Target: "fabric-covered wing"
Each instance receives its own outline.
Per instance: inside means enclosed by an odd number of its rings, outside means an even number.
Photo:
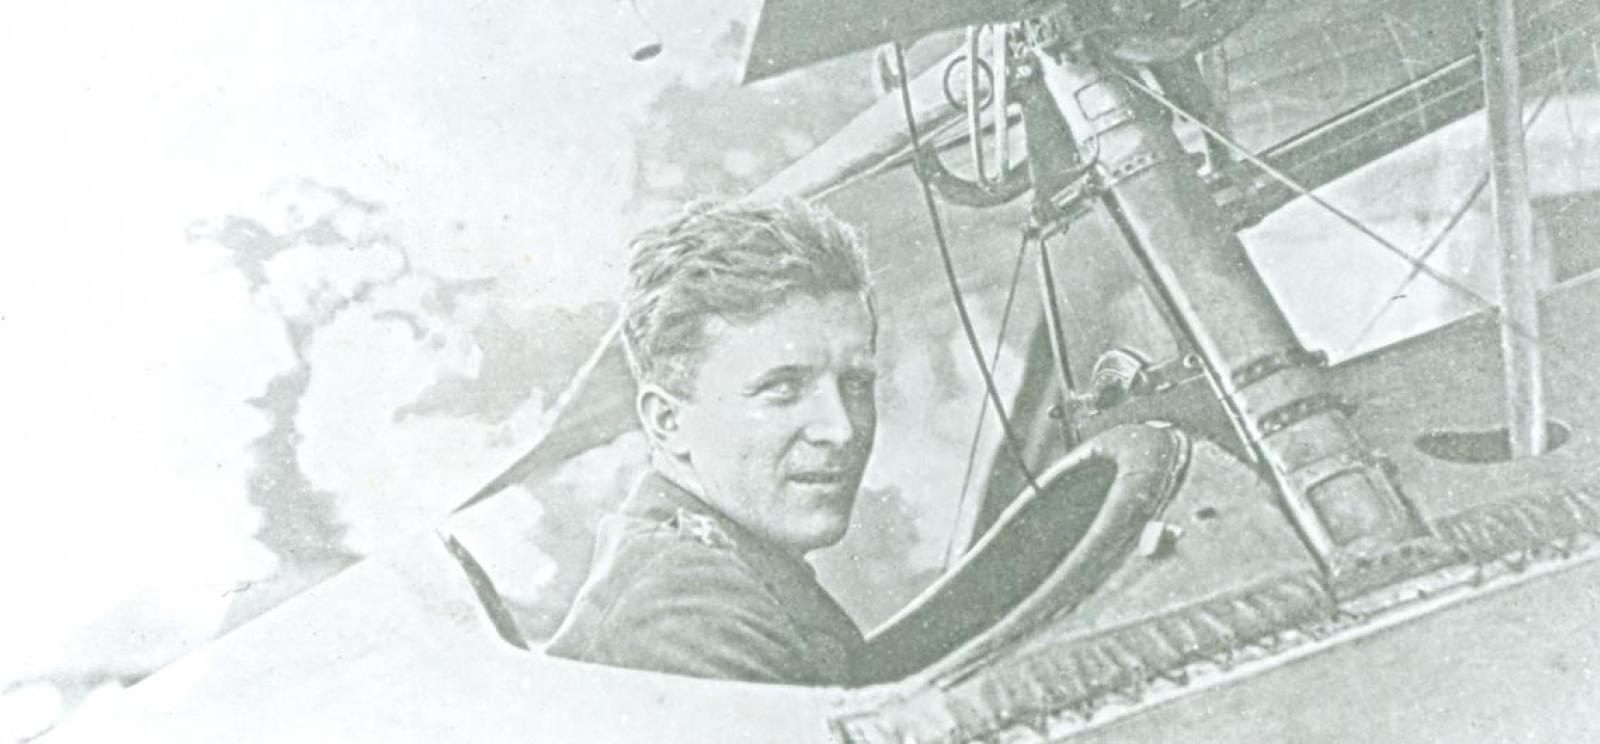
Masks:
[[[1403,4],[1364,0],[1346,3],[1305,3],[1271,0],[1258,18],[1228,39],[1213,59],[1212,84],[1241,143],[1307,188],[1318,188],[1483,107],[1474,15],[1449,0],[1414,0]],[[1593,37],[1600,25],[1600,4],[1590,0],[1526,0],[1519,4],[1520,61],[1529,99],[1549,93],[1593,88],[1595,81]],[[1296,193],[1250,164],[1240,162],[1213,179],[1221,186],[1238,185],[1240,222],[1254,222],[1294,198]]]
[[[1320,0],[1316,2],[1269,0],[1257,16],[1221,44],[1216,67],[1208,73],[1238,136],[1250,149],[1262,150],[1352,111],[1383,94],[1432,76],[1443,68],[1476,54],[1476,18],[1472,8],[1451,0]],[[1538,92],[1558,63],[1572,64],[1590,57],[1589,41],[1582,31],[1594,23],[1593,3],[1572,0],[1524,0],[1518,3],[1525,80],[1531,92]],[[1451,95],[1465,92],[1481,101],[1477,89],[1481,84],[1475,68],[1445,89],[1414,91],[1412,117],[1430,118],[1429,105]],[[1564,45],[1564,58],[1556,61],[1553,43]]]
[[[937,2],[911,0],[765,0],[747,54],[743,80],[748,83],[841,55],[892,41],[908,42],[930,33],[970,25],[1019,20],[1035,14],[1050,3],[1040,0],[944,0]]]
[[[1235,139],[1307,187],[1321,186],[1482,107],[1474,14],[1454,0],[1267,0],[1253,18],[1201,58],[1203,73]],[[909,145],[896,96],[887,96],[830,139],[757,190],[761,197],[779,193],[818,197],[855,181],[909,163]],[[1524,79],[1531,97],[1552,89],[1591,89],[1596,81],[1593,42],[1600,19],[1595,3],[1584,0],[1526,0],[1520,4]],[[1242,162],[1217,177],[1218,188],[1235,183],[1249,198],[1240,221],[1249,223],[1288,202],[1294,194]],[[913,102],[920,125],[930,130],[955,120],[962,113],[944,101],[936,85],[942,61],[913,85]],[[784,0],[777,0],[767,7],[782,8]]]

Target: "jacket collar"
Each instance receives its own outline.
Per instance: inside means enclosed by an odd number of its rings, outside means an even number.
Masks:
[[[758,570],[788,573],[798,569],[808,578],[815,573],[807,561],[748,530],[674,481],[651,468],[641,479],[619,510],[624,514],[674,527],[686,536],[714,546],[728,548],[744,557]]]

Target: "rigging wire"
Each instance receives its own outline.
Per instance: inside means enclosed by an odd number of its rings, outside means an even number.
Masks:
[[[1428,266],[1426,262],[1458,225],[1488,185],[1487,173],[1474,186],[1443,227],[1415,258],[1353,216],[1333,205],[1267,163],[1242,145],[1135,78],[1119,70],[1118,74],[1141,91],[1174,112],[1192,121],[1210,136],[1298,194],[1310,200],[1410,264],[1411,269],[1404,281],[1391,294],[1391,299],[1371,318],[1354,343],[1362,341],[1394,301],[1415,278],[1424,273],[1448,288],[1465,294],[1481,304],[1493,307],[1493,303],[1462,284]],[[1026,236],[1018,254],[1002,316],[998,338],[987,366],[955,277],[937,208],[926,180],[919,171],[918,177],[946,273],[968,341],[984,379],[987,393],[980,405],[979,416],[965,465],[957,509],[960,514],[970,493],[971,479],[989,404],[993,400],[1006,437],[1006,441],[1030,486],[1037,487],[1021,453],[1017,438],[999,398],[991,370],[998,365],[1003,337],[1009,320],[1026,248]],[[920,151],[921,146],[908,91],[901,86],[901,99],[914,152]],[[947,569],[953,557],[958,532],[953,528],[943,556],[943,566]],[[1551,98],[1548,91],[1528,118],[1527,127],[1535,124]],[[896,61],[902,80],[907,79],[903,48],[896,44]],[[1559,75],[1564,86],[1566,81],[1565,75]]]
[[[1190,113],[1161,93],[1152,89],[1137,78],[1121,70],[1114,70],[1115,74],[1146,95],[1175,113],[1189,119],[1197,126],[1220,141],[1244,159],[1298,195],[1309,200],[1423,274],[1449,289],[1469,298],[1483,308],[1497,308],[1497,304],[1461,282],[1421,262],[1364,222],[1315,193],[1238,142]],[[1538,339],[1537,332],[1512,324],[1513,331],[1524,338]]]
[[[1442,285],[1463,294],[1484,308],[1500,312],[1499,306],[1459,282],[1444,276],[1410,256],[1357,219],[1324,200],[1229,137],[1223,136],[1212,127],[1195,118],[1176,104],[1122,71],[1117,69],[1117,74],[1132,85],[1177,114],[1189,118],[1203,130],[1215,135],[1228,147],[1270,176],[1298,194],[1323,207],[1348,224],[1407,262],[1420,274],[1425,274]],[[1600,386],[1593,381],[1592,370],[1586,359],[1574,358],[1559,347],[1546,347],[1544,358],[1547,367],[1556,369],[1565,375],[1570,383],[1584,390],[1591,396],[1600,396]],[[1519,337],[1543,344],[1537,329],[1527,329],[1515,324],[1508,324],[1508,328]],[[1598,69],[1600,69],[1600,46],[1592,46]]]
[[[981,400],[973,435],[965,463],[961,488],[955,510],[958,519],[952,527],[942,560],[941,573],[948,569],[954,557],[961,515],[970,492],[971,480],[976,468],[976,462],[984,428],[988,416],[989,398],[986,394]],[[1028,236],[1025,232],[1019,246],[989,363],[991,370],[997,370],[1017,291],[1028,245]]]
[[[1482,173],[1467,194],[1452,212],[1444,225],[1427,243],[1417,257],[1417,265],[1425,265],[1479,199],[1491,180],[1490,174],[1487,170]],[[1364,342],[1387,312],[1403,297],[1406,290],[1421,273],[1413,266],[1408,273],[1389,293],[1388,299],[1371,315],[1353,340],[1348,343],[1343,354],[1348,354]]]
[[[949,286],[961,326],[984,382],[986,391],[1003,431],[1008,450],[1016,460],[1016,464],[1031,489],[1037,493],[1039,489],[1018,438],[1012,426],[991,371],[986,362],[962,293],[959,286],[948,243],[931,186],[921,169],[917,167],[916,174],[947,282]],[[921,141],[910,96],[909,85],[903,84],[898,87],[913,152],[921,152]],[[894,48],[897,69],[902,81],[909,80],[903,45],[896,41]]]
[[[1445,224],[1417,255],[1417,262],[1424,265],[1440,247],[1478,200],[1491,181],[1491,172],[1486,168],[1464,198],[1451,213]],[[1371,333],[1385,314],[1402,298],[1404,292],[1421,273],[1413,266],[1406,276],[1389,293],[1388,298],[1367,321],[1354,339],[1345,348],[1346,355],[1359,346]],[[1537,122],[1553,94],[1553,90],[1547,92],[1525,121],[1524,128],[1530,130]]]

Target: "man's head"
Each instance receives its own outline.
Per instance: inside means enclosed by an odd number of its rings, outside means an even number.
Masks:
[[[876,319],[864,264],[852,233],[829,214],[797,201],[772,206],[728,206],[695,209],[671,223],[643,234],[634,241],[625,306],[624,335],[631,367],[639,382],[638,415],[652,443],[656,466],[743,527],[799,554],[832,544],[844,535],[877,425],[874,395]]]

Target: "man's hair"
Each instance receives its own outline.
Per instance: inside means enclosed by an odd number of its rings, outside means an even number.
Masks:
[[[703,346],[704,321],[713,316],[732,321],[752,319],[773,310],[800,293],[818,297],[841,291],[860,294],[876,324],[867,270],[853,230],[825,210],[799,200],[787,200],[771,205],[693,205],[675,220],[639,234],[631,244],[628,284],[624,298],[624,341],[630,366],[637,381],[654,383],[678,395],[693,395],[692,382]]]

